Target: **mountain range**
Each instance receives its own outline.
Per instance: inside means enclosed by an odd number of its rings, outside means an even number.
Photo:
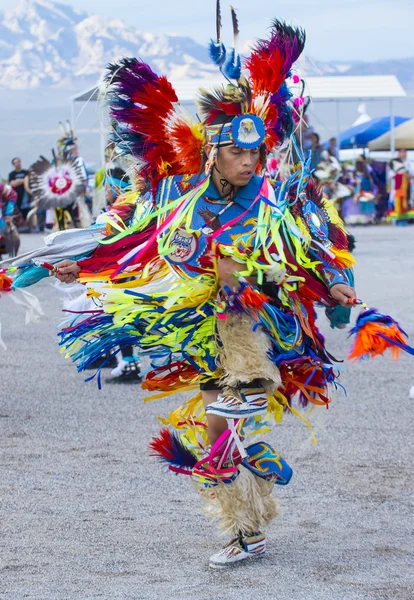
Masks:
[[[144,32],[125,24],[122,20],[90,15],[71,6],[46,0],[21,0],[13,9],[4,12],[0,21],[0,86],[12,89],[62,88],[76,91],[95,84],[101,76],[106,64],[124,56],[137,56],[149,63],[158,72],[162,72],[174,80],[195,77],[214,77],[217,73],[216,68],[209,59],[207,48],[188,37]],[[306,61],[306,75],[341,75],[396,74],[408,92],[414,92],[414,58],[367,63],[361,61],[349,63]],[[247,41],[242,47],[247,50]]]

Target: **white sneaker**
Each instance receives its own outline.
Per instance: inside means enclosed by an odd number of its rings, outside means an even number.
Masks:
[[[110,373],[110,377],[115,378],[119,377],[125,372],[123,371],[127,369],[128,363],[122,359],[121,359],[118,364],[115,368],[111,369]]]
[[[209,564],[210,568],[221,568],[232,567],[253,559],[258,558],[264,555],[266,550],[266,543],[265,536],[259,532],[256,534],[251,536],[239,537],[231,541],[227,546],[217,553],[211,556]]]
[[[136,356],[122,358],[119,362],[117,366],[110,371],[110,381],[123,381],[140,380],[140,364]]]
[[[230,395],[219,394],[216,402],[207,405],[206,410],[206,414],[216,415],[232,419],[245,418],[249,416],[261,413],[266,412],[268,404],[266,393],[263,389],[259,388],[240,390],[240,398]]]

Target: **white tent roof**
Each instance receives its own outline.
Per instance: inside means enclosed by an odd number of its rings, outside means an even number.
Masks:
[[[383,99],[406,96],[405,92],[397,78],[391,74],[384,76],[334,76],[312,77],[306,78],[306,84],[305,95],[310,95],[314,102],[341,100]],[[208,88],[224,84],[224,79],[222,77],[209,79],[203,78],[173,80],[172,83],[181,102],[186,103],[194,102],[198,89],[204,86]],[[73,102],[97,101],[98,97],[98,87],[95,86],[71,98]]]
[[[395,149],[401,149],[414,150],[414,119],[410,119],[412,120],[406,121],[394,129]],[[373,140],[368,145],[369,150],[390,150],[391,138],[390,132],[388,132]]]
[[[309,77],[305,79],[306,86],[305,91],[305,96],[309,95],[313,101],[322,101],[347,100],[351,101],[360,100],[368,100],[393,98],[406,96],[405,91],[395,75],[385,75],[383,76],[335,76]]]

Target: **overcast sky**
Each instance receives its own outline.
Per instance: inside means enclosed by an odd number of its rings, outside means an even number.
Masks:
[[[242,39],[254,39],[264,35],[271,18],[278,17],[304,27],[307,32],[307,53],[319,60],[373,60],[414,56],[414,0],[231,0],[238,11]],[[90,13],[120,18],[129,24],[145,31],[173,33],[189,36],[201,43],[205,43],[215,33],[215,0],[69,0],[63,3],[78,7]],[[230,31],[229,4],[222,1],[223,21],[226,28]],[[16,4],[16,0],[0,0],[0,10],[9,9]]]

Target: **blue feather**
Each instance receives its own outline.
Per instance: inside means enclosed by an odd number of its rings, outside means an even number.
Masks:
[[[16,276],[12,285],[13,289],[28,287],[35,284],[42,279],[49,276],[49,272],[46,268],[38,266],[29,266]]]
[[[228,59],[223,69],[224,75],[230,79],[239,80],[241,76],[241,60],[240,55],[236,54],[235,49],[232,49]]]
[[[218,66],[221,67],[224,63],[226,59],[226,49],[223,43],[218,43],[211,39],[209,46],[209,52],[211,60]]]
[[[153,437],[149,445],[150,455],[156,457],[162,462],[166,462],[169,466],[191,471],[197,462],[197,459],[190,450],[186,448],[177,434],[172,432],[166,428],[162,428],[158,437]]]

